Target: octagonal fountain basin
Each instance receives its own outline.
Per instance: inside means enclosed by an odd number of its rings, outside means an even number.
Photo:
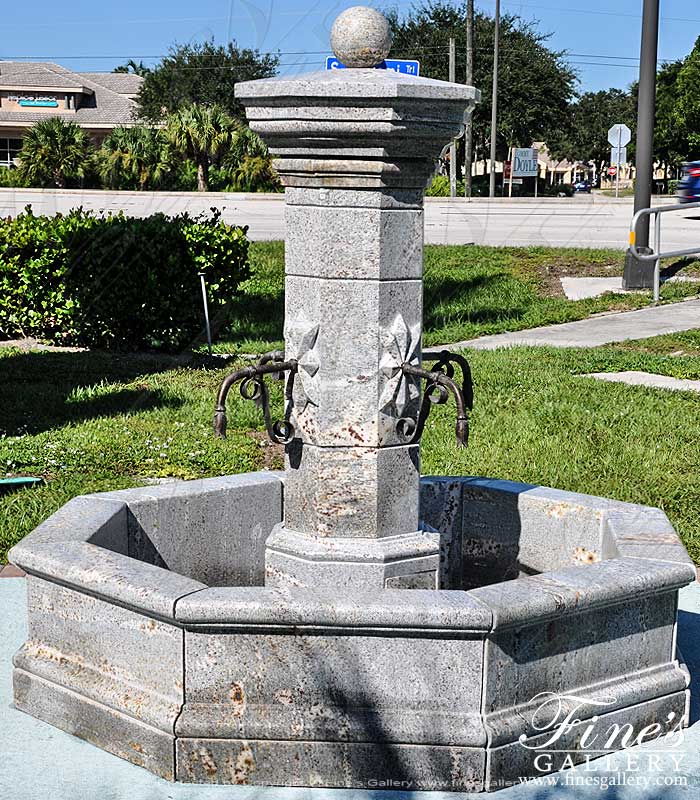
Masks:
[[[470,478],[423,478],[420,503],[426,529],[438,530],[442,540],[441,589],[336,590],[299,585],[265,587],[265,540],[283,515],[283,479],[278,473],[258,473],[84,496],[73,499],[10,551],[11,560],[28,572],[29,639],[15,657],[14,694],[16,707],[170,780],[185,782],[461,790],[488,790],[562,766],[564,756],[536,759],[541,750],[569,751],[570,763],[630,744],[631,739],[665,736],[685,723],[688,705],[687,674],[676,658],[675,634],[677,590],[695,578],[694,567],[665,515],[657,509],[505,481]]]

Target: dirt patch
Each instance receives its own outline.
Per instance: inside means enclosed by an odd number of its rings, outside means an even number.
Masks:
[[[28,338],[5,340],[0,341],[0,348],[15,348],[21,350],[22,352],[39,351],[70,352],[86,352],[88,348],[56,346],[43,344],[33,337]]]
[[[284,469],[284,459],[285,449],[283,445],[277,444],[270,441],[266,432],[252,431],[247,434],[257,441],[262,453],[263,467],[266,470],[280,470]]]
[[[561,277],[608,277],[622,275],[625,254],[621,253],[619,258],[602,260],[597,260],[579,252],[549,254],[549,253],[535,253],[517,249],[513,251],[517,264],[516,271],[521,278],[537,282],[540,295],[546,297],[566,297],[561,285]]]

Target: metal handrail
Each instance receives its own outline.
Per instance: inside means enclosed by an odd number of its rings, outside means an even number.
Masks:
[[[679,205],[667,205],[641,209],[635,213],[630,225],[629,244],[629,252],[639,261],[646,262],[655,261],[654,276],[654,301],[658,303],[660,295],[660,261],[664,258],[700,254],[700,247],[682,249],[673,251],[661,252],[661,214],[676,211],[683,211],[695,208],[700,208],[700,202],[695,202]],[[639,221],[644,217],[655,214],[655,224],[654,247],[653,252],[649,254],[641,253],[636,246],[636,234]]]

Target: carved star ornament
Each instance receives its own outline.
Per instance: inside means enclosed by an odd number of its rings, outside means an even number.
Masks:
[[[402,418],[412,411],[420,397],[420,386],[418,380],[402,375],[401,366],[406,362],[416,364],[420,363],[421,323],[410,326],[405,321],[403,315],[399,313],[389,327],[380,329],[384,353],[380,361],[380,372],[385,382],[380,395],[379,406],[382,414],[395,420]]]
[[[296,359],[298,363],[298,380],[295,385],[295,401],[298,413],[302,413],[310,403],[317,406],[319,402],[319,377],[320,361],[317,348],[319,332],[319,324],[314,324],[302,310],[292,321],[287,323],[285,334],[286,349],[288,356]]]

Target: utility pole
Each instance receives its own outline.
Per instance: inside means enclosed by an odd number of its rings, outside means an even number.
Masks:
[[[456,146],[456,140],[453,139],[450,145],[450,163],[449,167],[450,171],[450,197],[456,197],[457,179]],[[455,38],[450,37],[449,42],[449,82],[454,83],[456,79],[456,45]]]
[[[466,25],[466,85],[474,85],[474,0],[467,0]],[[465,130],[465,198],[471,198],[472,190],[472,167],[473,119],[473,113],[469,115]]]
[[[637,132],[635,162],[636,171],[635,180],[634,213],[643,208],[650,207],[653,176],[653,150],[655,115],[656,81],[659,17],[659,0],[644,0],[643,11],[638,102]],[[628,251],[626,257],[623,278],[623,288],[630,289],[649,288],[653,286],[654,262],[645,263],[637,261]],[[642,253],[649,252],[649,217],[639,222],[636,246]]]
[[[496,175],[495,168],[497,133],[497,102],[498,80],[499,40],[500,14],[500,0],[496,0],[495,9],[494,48],[493,74],[492,83],[492,104],[490,154],[490,170],[489,193],[490,198],[495,198],[495,183]]]

